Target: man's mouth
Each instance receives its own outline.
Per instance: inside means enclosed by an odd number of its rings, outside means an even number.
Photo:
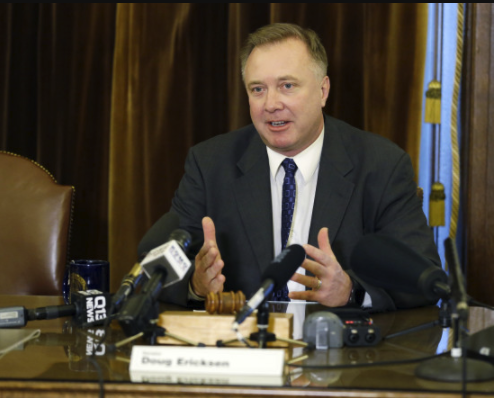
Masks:
[[[289,122],[286,121],[271,121],[273,122],[268,122],[273,126],[278,127],[283,126],[287,123]]]

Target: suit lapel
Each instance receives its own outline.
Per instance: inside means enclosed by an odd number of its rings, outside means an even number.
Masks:
[[[265,145],[255,131],[256,136],[252,140],[237,165],[242,173],[241,177],[235,182],[233,187],[236,203],[251,250],[254,252],[261,271],[268,266],[274,255],[271,194],[269,171],[269,163]],[[309,235],[309,243],[317,247],[317,234],[321,228],[328,227],[330,242],[335,239],[354,189],[354,184],[344,177],[352,171],[353,165],[347,153],[346,148],[341,136],[345,132],[339,130],[329,118],[325,116],[325,134],[320,163],[317,186]]]
[[[309,236],[309,243],[317,247],[317,235],[320,229],[324,227],[328,227],[329,237],[331,243],[337,234],[347,207],[354,189],[354,184],[344,177],[353,170],[353,165],[348,155],[340,134],[344,134],[332,123],[330,118],[325,117],[325,134],[319,169],[318,179]]]
[[[273,239],[272,212],[269,163],[265,146],[259,137],[256,132],[256,136],[251,142],[244,155],[237,165],[243,174],[235,183],[233,188],[235,195],[236,202],[249,244],[256,257],[259,266],[261,270],[265,269],[273,258]]]

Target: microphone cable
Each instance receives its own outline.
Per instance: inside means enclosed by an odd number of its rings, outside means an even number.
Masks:
[[[360,368],[367,368],[383,366],[392,366],[407,365],[442,357],[450,356],[452,352],[448,351],[443,353],[406,360],[388,361],[383,361],[371,363],[352,364],[330,365],[307,365],[287,362],[286,365],[293,368],[307,369],[328,370]],[[461,394],[462,398],[466,398],[467,391],[466,388],[466,373],[467,369],[466,362],[467,358],[465,352],[462,358]]]
[[[293,363],[294,364],[287,363],[287,366],[298,368],[307,369],[319,369],[323,370],[340,369],[344,369],[366,367],[390,366],[399,365],[404,365],[416,363],[443,356],[445,356],[449,353],[447,352],[438,355],[436,354],[428,356],[417,358],[405,360],[389,361],[383,361],[371,363],[353,364],[329,365],[300,365]]]
[[[97,373],[98,377],[99,393],[99,398],[104,398],[105,394],[104,387],[104,379],[103,372],[101,368],[101,367],[97,361],[93,356],[88,356],[87,360],[95,369]]]
[[[469,298],[468,303],[469,306],[473,306],[485,308],[494,311],[494,307],[476,300],[472,298]]]

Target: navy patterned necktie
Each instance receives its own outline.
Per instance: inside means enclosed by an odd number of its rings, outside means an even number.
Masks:
[[[293,160],[294,159],[287,158],[281,163],[285,170],[285,175],[283,183],[282,198],[282,217],[281,234],[282,250],[285,249],[289,239],[296,200],[296,189],[295,174],[297,170],[297,166]],[[288,288],[286,284],[279,290],[274,292],[272,300],[275,301],[290,301],[288,294]]]

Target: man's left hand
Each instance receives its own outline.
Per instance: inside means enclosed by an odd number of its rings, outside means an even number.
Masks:
[[[290,292],[289,295],[290,299],[316,301],[329,307],[335,307],[347,305],[352,287],[352,283],[350,277],[342,268],[335,256],[331,248],[327,228],[323,228],[319,231],[318,238],[319,249],[306,243],[304,246],[307,256],[313,259],[306,258],[302,265],[302,267],[311,272],[314,276],[309,276],[295,273],[291,280],[302,284],[312,289],[304,291]],[[321,281],[319,289],[319,280]]]

